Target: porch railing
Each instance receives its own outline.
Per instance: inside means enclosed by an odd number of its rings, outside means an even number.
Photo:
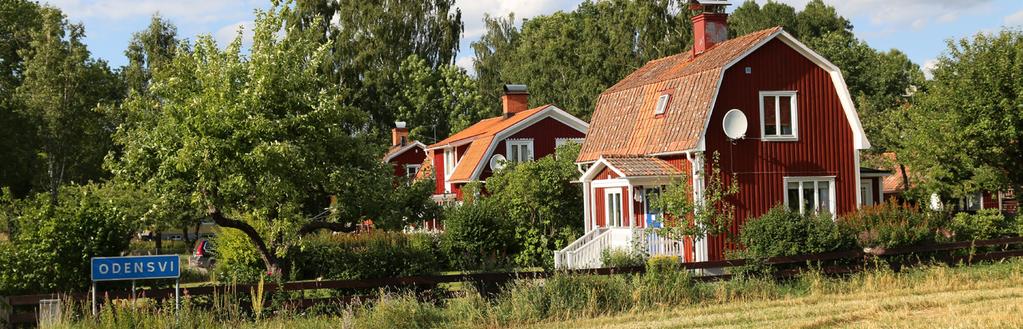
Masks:
[[[603,228],[593,230],[563,249],[555,252],[555,268],[562,269],[573,269],[596,268],[603,266],[602,259],[603,250],[614,249],[637,249],[649,256],[680,256],[684,255],[684,245],[682,241],[670,239],[660,236],[652,229],[614,228]],[[638,245],[633,243],[635,238],[642,239]]]

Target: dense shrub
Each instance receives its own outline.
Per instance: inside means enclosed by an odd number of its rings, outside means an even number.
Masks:
[[[609,248],[601,251],[601,260],[604,267],[620,268],[621,267],[633,267],[642,266],[644,263],[644,256],[641,254],[632,250],[623,248]]]
[[[127,249],[133,228],[129,219],[114,204],[97,197],[95,186],[70,186],[61,189],[61,196],[56,207],[52,206],[48,194],[39,194],[18,204],[19,233],[11,243],[0,246],[0,295],[65,291],[81,291],[90,285],[90,258],[101,256],[118,256]]]
[[[327,232],[305,237],[284,256],[285,263],[292,267],[286,275],[288,280],[326,279],[339,280],[407,276],[435,273],[443,269],[445,261],[439,246],[439,238],[431,234],[407,234],[399,232],[376,231],[370,233],[348,234],[334,234]],[[243,282],[252,282],[258,280],[264,269],[262,261],[247,237],[236,230],[225,230],[218,237],[218,255],[217,272],[220,276]]]
[[[853,246],[853,239],[843,233],[830,214],[811,214],[803,215],[778,205],[759,218],[747,221],[742,228],[740,234],[740,242],[745,246],[744,257],[761,258],[827,252],[849,248]]]
[[[506,265],[507,256],[515,244],[515,233],[511,223],[506,220],[505,213],[497,202],[488,198],[483,198],[476,201],[447,209],[444,217],[445,232],[442,237],[441,246],[453,266],[462,269],[472,269],[487,268]]]
[[[439,246],[439,238],[435,235],[424,233],[408,234],[397,232],[376,231],[376,232],[357,234],[336,234],[325,233],[303,239],[297,251],[289,255],[289,260],[294,264],[293,272],[300,279],[356,279],[407,276],[433,273],[442,270],[444,262]]]
[[[983,209],[974,214],[964,213],[959,213],[954,216],[951,223],[951,228],[955,235],[956,240],[981,240],[999,237],[1008,234],[1015,233],[1016,229],[1015,225],[1002,214],[1000,210],[996,209]]]
[[[917,207],[890,202],[879,206],[865,207],[856,212],[841,218],[839,223],[845,233],[854,236],[858,245],[865,248],[888,248],[900,246],[905,246],[938,241],[938,237],[944,237],[949,235],[947,231],[948,222],[947,217],[944,213],[922,210]]]

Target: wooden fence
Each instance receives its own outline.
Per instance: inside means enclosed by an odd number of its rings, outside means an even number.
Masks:
[[[7,297],[0,296],[0,328],[6,328],[10,326],[11,322],[10,315],[11,317],[12,309],[11,305],[9,302]]]
[[[822,264],[820,270],[826,274],[847,274],[861,271],[876,258],[890,260],[894,256],[917,255],[922,257],[907,257],[886,263],[894,270],[926,261],[934,261],[949,264],[970,264],[980,261],[991,261],[1023,256],[1023,249],[1010,249],[1010,245],[1023,244],[1023,237],[1007,238],[869,250],[854,250],[771,258],[761,261],[760,264],[787,268],[774,273],[775,278],[787,278],[796,276],[805,269],[806,263]],[[486,287],[497,287],[512,280],[546,278],[556,274],[566,275],[606,275],[644,273],[646,267],[625,267],[576,270],[504,272],[443,275],[433,275],[353,280],[304,281],[280,283],[264,283],[264,290],[270,293],[277,291],[301,291],[323,289],[354,289],[399,288],[430,289],[445,283],[466,282],[475,284],[485,291]],[[88,292],[66,294],[38,294],[7,297],[9,304],[15,308],[37,306],[42,299],[69,298],[81,301],[88,301]],[[207,296],[231,290],[245,293],[256,286],[248,284],[224,285],[181,288],[184,296]],[[680,267],[690,270],[721,269],[747,265],[751,261],[743,259],[682,263]],[[174,298],[174,288],[139,290],[146,297],[158,299]],[[9,318],[10,324],[30,324],[36,321],[36,313],[12,313]],[[101,291],[100,294],[110,299],[126,299],[132,296],[132,291]],[[731,279],[731,274],[695,275],[696,280],[705,282]],[[296,305],[307,306],[321,302],[339,302],[339,298],[294,300]],[[1003,246],[1002,250],[979,253],[971,252],[957,255],[954,251]]]

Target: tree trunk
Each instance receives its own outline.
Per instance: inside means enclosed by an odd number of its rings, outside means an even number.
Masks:
[[[282,274],[282,265],[280,261],[272,251],[267,246],[264,240],[252,226],[242,221],[228,218],[217,208],[211,206],[209,214],[216,224],[223,227],[238,229],[244,233],[256,247],[265,266],[268,272],[272,275]]]
[[[162,254],[162,232],[160,231],[154,231],[154,243],[155,241],[156,254]]]
[[[903,193],[904,193],[910,190],[910,183],[907,171],[904,164],[899,164],[899,166],[901,173],[904,188]]]

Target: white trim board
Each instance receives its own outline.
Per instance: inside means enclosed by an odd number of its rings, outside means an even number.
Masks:
[[[424,154],[427,146],[418,141],[414,141],[410,143],[396,151],[390,154],[384,158],[384,162],[389,162],[399,155],[404,153],[413,148],[417,146],[424,150]]]

